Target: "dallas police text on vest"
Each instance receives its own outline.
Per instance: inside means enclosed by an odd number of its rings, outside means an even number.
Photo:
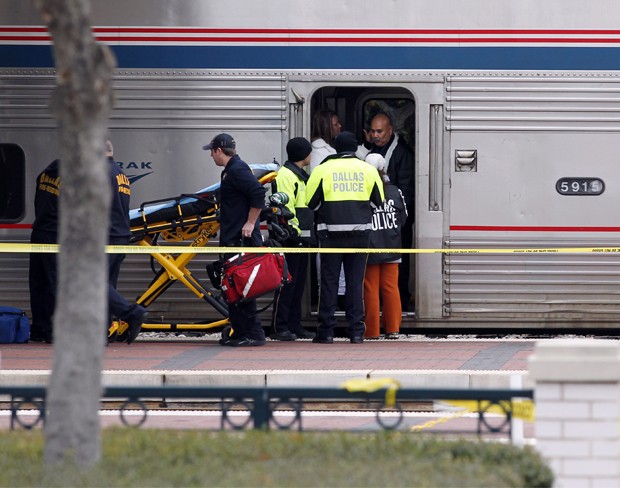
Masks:
[[[394,204],[394,200],[385,200],[384,205],[374,211],[372,222],[372,230],[374,231],[388,229],[398,229],[398,224],[396,216],[396,210]]]
[[[364,176],[363,172],[338,172],[333,174],[333,191],[346,192],[362,192],[364,188]]]

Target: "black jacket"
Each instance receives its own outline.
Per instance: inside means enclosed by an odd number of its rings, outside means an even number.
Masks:
[[[59,198],[61,187],[61,182],[59,174],[60,166],[60,160],[56,159],[37,177],[37,185],[35,193],[35,220],[32,227],[34,232],[44,232],[57,237],[59,217]],[[130,182],[113,158],[109,157],[108,161],[111,192],[110,223],[108,244],[123,244],[128,243],[131,236],[129,215],[130,199]]]
[[[386,173],[391,183],[396,185],[401,191],[410,214],[413,210],[414,194],[414,157],[412,152],[402,137],[399,137],[397,144],[391,156]],[[383,147],[372,146],[369,153],[377,153],[385,156],[393,140],[393,138]]]
[[[385,200],[381,206],[374,211],[372,223],[372,230],[370,234],[370,243],[369,248],[382,249],[399,249],[402,247],[401,240],[401,231],[407,218],[407,209],[401,192],[396,185],[389,183],[384,183]],[[399,261],[402,255],[398,253],[390,254],[368,253],[367,264],[376,264],[394,262]]]
[[[59,204],[59,196],[61,183],[59,173],[60,165],[60,161],[56,159],[46,167],[44,171],[39,174],[36,181],[35,198],[35,219],[32,226],[33,232],[43,232],[55,236],[57,240],[59,218],[58,214]]]
[[[108,161],[110,174],[111,192],[110,222],[109,231],[109,244],[124,244],[129,242],[131,236],[129,215],[130,199],[130,183],[128,178],[111,156]]]
[[[230,160],[221,174],[220,201],[220,246],[236,246],[242,244],[241,230],[247,219],[250,208],[265,208],[265,189],[260,183],[250,168],[238,155],[234,155]],[[252,237],[253,244],[262,243],[259,218],[257,220]]]

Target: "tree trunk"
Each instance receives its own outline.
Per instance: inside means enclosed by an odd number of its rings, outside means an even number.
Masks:
[[[90,3],[85,0],[37,0],[40,12],[52,36],[57,80],[57,86],[50,103],[58,122],[60,143],[61,179],[59,241],[61,249],[58,261],[58,288],[54,322],[53,370],[48,388],[47,404],[48,410],[45,427],[45,462],[51,465],[71,458],[80,466],[89,466],[100,458],[100,426],[98,414],[101,391],[101,373],[105,341],[107,336],[107,258],[105,251],[108,233],[110,198],[109,174],[104,153],[104,143],[112,104],[111,79],[115,63],[113,55],[107,47],[96,44],[90,28]]]

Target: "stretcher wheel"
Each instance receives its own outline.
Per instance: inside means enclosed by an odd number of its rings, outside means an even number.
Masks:
[[[108,336],[107,340],[109,344],[116,341],[118,337],[118,323],[117,321],[113,321],[108,330]]]
[[[119,328],[118,326],[117,342],[126,342],[127,339],[129,335],[129,327],[127,323],[123,321],[119,321]]]
[[[224,327],[221,333],[221,338],[223,339],[227,339],[231,336],[232,332],[232,327],[229,325],[228,325]]]

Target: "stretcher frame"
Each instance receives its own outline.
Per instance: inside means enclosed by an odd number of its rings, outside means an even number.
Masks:
[[[192,248],[206,247],[210,239],[216,236],[220,227],[219,216],[219,203],[213,194],[194,194],[143,203],[140,207],[142,222],[136,224],[134,219],[131,226],[132,242],[136,245],[147,247],[155,246],[158,239],[162,237],[166,242],[187,243],[188,251]],[[162,266],[142,295],[137,299],[136,303],[146,308],[164,294],[166,290],[176,282],[183,284],[189,291],[212,306],[224,318],[205,323],[142,323],[142,331],[176,332],[183,331],[204,332],[214,329],[220,329],[229,327],[227,303],[219,292],[194,276],[187,267],[198,253],[186,252],[174,255],[160,252],[153,252],[149,255]],[[160,205],[164,202],[175,202],[170,208],[176,208],[173,217],[162,221],[150,222],[146,215],[149,206]],[[198,214],[184,215],[182,201],[189,199],[207,200],[210,204],[206,211]],[[117,320],[112,322],[109,331],[109,341],[123,341],[127,335],[128,327],[125,322]],[[263,174],[257,174],[258,181],[263,185],[271,183],[277,175],[276,171],[263,170]]]

